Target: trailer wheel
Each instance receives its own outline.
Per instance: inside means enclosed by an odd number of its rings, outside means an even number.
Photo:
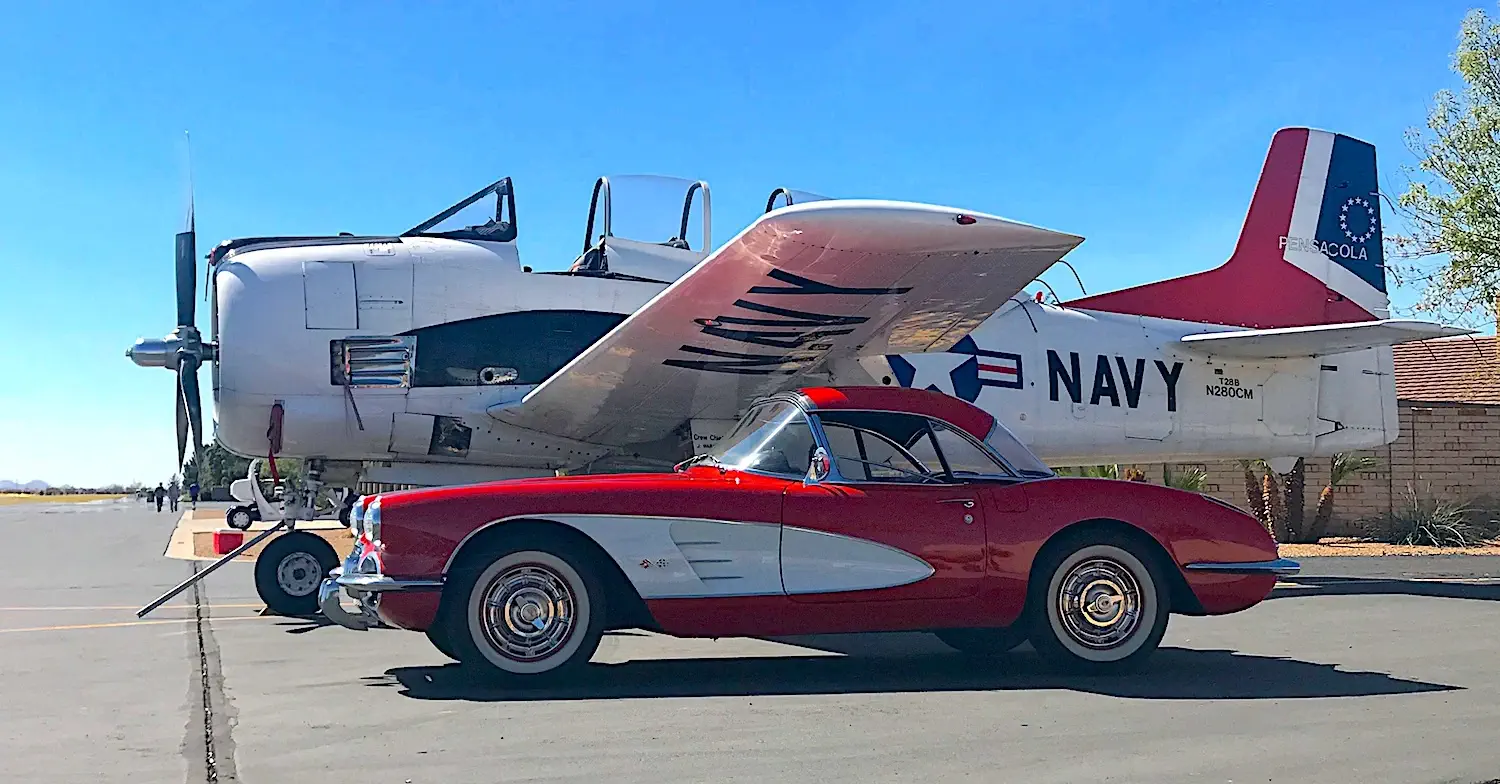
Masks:
[[[231,528],[242,531],[248,530],[254,521],[259,519],[258,509],[253,506],[235,506],[226,511],[226,523]]]
[[[321,538],[307,532],[290,532],[274,539],[260,552],[255,565],[255,581],[258,594],[270,610],[281,615],[296,616],[315,615],[318,611],[318,589],[328,574],[339,562],[337,554],[329,543]]]

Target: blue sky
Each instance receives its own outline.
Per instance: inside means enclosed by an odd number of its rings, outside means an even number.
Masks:
[[[1086,2],[927,4],[905,2],[720,4],[679,2],[256,3],[34,4],[7,7],[0,36],[0,379],[0,477],[86,484],[167,478],[173,470],[172,375],[131,365],[122,352],[138,335],[159,336],[173,324],[172,237],[183,216],[182,132],[192,132],[200,253],[226,237],[270,234],[399,232],[503,174],[516,178],[523,261],[541,270],[563,267],[577,254],[593,178],[607,173],[648,172],[707,179],[713,187],[716,238],[726,239],[755,216],[771,188],[946,203],[1073,232],[1088,238],[1071,258],[1091,293],[1212,267],[1228,256],[1271,135],[1279,126],[1306,125],[1350,133],[1380,147],[1383,188],[1400,193],[1404,129],[1423,123],[1432,92],[1454,83],[1448,66],[1460,19],[1475,2],[1369,0],[1314,3]],[[1077,288],[1055,269],[1047,277],[1065,298]],[[1411,305],[1416,292],[1395,292],[1396,305]]]

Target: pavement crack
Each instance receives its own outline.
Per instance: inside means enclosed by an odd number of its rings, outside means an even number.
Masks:
[[[200,582],[192,586],[194,616],[193,653],[194,662],[192,682],[190,686],[190,714],[184,747],[189,763],[188,781],[200,780],[210,784],[239,781],[234,763],[234,749],[230,726],[233,710],[223,690],[223,679],[218,645],[211,628],[211,608],[204,596]],[[200,572],[196,562],[190,564],[193,574]]]

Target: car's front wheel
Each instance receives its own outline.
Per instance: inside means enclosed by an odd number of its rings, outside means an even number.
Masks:
[[[584,669],[597,649],[604,629],[605,613],[602,583],[591,558],[563,537],[542,544],[531,539],[525,548],[498,546],[457,573],[452,595],[445,596],[444,635],[451,649],[451,657],[517,685],[559,681]]]
[[[1035,565],[1028,608],[1031,643],[1046,662],[1062,669],[1087,674],[1114,674],[1136,670],[1146,661],[1164,636],[1170,612],[1167,579],[1154,552],[1135,538],[1111,531],[1071,536],[1051,549]]]

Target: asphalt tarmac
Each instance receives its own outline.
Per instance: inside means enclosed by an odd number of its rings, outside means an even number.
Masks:
[[[634,632],[609,635],[586,681],[561,691],[513,693],[478,684],[432,649],[422,635],[383,629],[359,633],[307,620],[260,616],[248,565],[232,564],[142,621],[133,611],[188,575],[193,565],[160,557],[176,517],[131,502],[0,508],[0,782],[443,782],[649,782],[770,781],[1191,782],[1483,782],[1500,778],[1500,579],[1500,558],[1307,559],[1304,574],[1256,609],[1223,618],[1175,618],[1149,673],[1122,679],[1067,678],[1043,672],[1028,649],[989,663],[965,659],[922,633],[805,639],[688,641]]]

